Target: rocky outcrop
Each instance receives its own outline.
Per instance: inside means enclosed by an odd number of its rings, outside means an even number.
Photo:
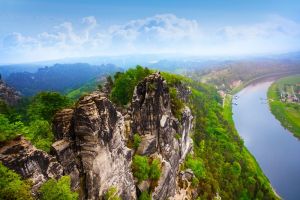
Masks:
[[[70,139],[74,138],[74,135],[70,132],[72,129],[72,127],[71,127],[74,110],[72,109],[64,109],[64,110],[57,112],[53,121],[53,125],[52,129],[55,135],[56,140],[59,140],[65,138]]]
[[[193,178],[196,177],[191,169],[187,169],[184,171],[179,171],[181,172],[177,175],[176,188],[176,195],[169,199],[172,200],[183,200],[196,199],[198,195],[197,191],[192,185]]]
[[[99,195],[103,195],[110,187],[114,186],[118,189],[120,196],[126,199],[135,199],[135,189],[133,179],[130,168],[131,151],[124,145],[124,120],[122,115],[118,112],[116,110],[110,101],[99,93],[94,93],[80,100],[74,114],[74,131],[79,152],[79,156],[81,160],[83,173],[85,180],[87,199],[96,199]]]
[[[83,97],[78,101],[73,109],[65,109],[55,114],[53,122],[53,129],[56,141],[52,144],[51,155],[36,149],[22,137],[13,141],[1,148],[0,159],[5,165],[19,173],[25,178],[30,178],[35,182],[34,191],[48,178],[58,178],[63,175],[70,175],[72,189],[80,191],[80,199],[101,199],[112,186],[117,188],[119,196],[123,199],[134,200],[140,192],[151,189],[152,198],[156,200],[163,200],[171,198],[179,194],[178,189],[189,175],[182,175],[179,182],[179,166],[193,146],[189,134],[192,128],[193,117],[190,108],[186,106],[181,110],[182,115],[180,120],[174,117],[171,106],[171,99],[167,83],[159,73],[155,73],[147,77],[136,86],[130,109],[124,109],[123,116],[108,99],[107,94],[97,91]],[[131,164],[133,153],[149,156],[150,159],[158,159],[161,164],[161,177],[154,183],[148,180],[138,183],[132,175]],[[188,102],[189,89],[178,82],[175,86],[179,98],[184,102]],[[126,145],[137,132],[141,136],[141,142],[137,150],[130,150]]]
[[[21,97],[21,94],[10,87],[1,79],[1,74],[0,77],[0,99],[4,101],[7,104],[13,106],[11,105],[15,105],[20,101]]]
[[[69,175],[71,178],[71,187],[73,190],[77,190],[81,189],[80,186],[80,170],[81,168],[80,161],[77,157],[77,154],[74,148],[74,143],[67,139],[61,139],[63,140],[59,140],[52,144],[51,152],[53,156],[54,154],[58,160],[58,162],[62,165],[64,170],[64,174]]]
[[[28,141],[24,137],[20,136],[13,140],[8,142],[0,148],[0,161],[7,167],[13,170],[21,175],[24,179],[30,179],[33,183],[32,191],[34,195],[37,195],[37,190],[44,182],[50,178],[54,178],[56,179],[60,178],[63,174],[63,168],[61,164],[57,160],[55,157],[50,155],[43,151],[37,149]]]
[[[53,151],[62,165],[67,169],[66,174],[71,174],[72,184],[76,189],[80,182],[80,177],[82,177],[84,194],[82,198],[89,199],[98,199],[106,193],[109,188],[113,186],[117,188],[120,196],[124,199],[136,199],[134,180],[130,168],[131,156],[131,151],[125,145],[124,133],[125,131],[124,118],[115,108],[111,102],[100,92],[95,92],[82,98],[77,104],[75,110],[66,109],[56,114],[53,127],[56,132],[56,136],[59,140],[52,145]]]
[[[137,133],[141,135],[142,141],[136,153],[149,156],[156,154],[161,155],[162,165],[162,174],[152,194],[153,199],[166,199],[175,195],[176,175],[178,171],[179,165],[191,148],[191,140],[188,135],[192,127],[192,121],[193,117],[189,108],[185,107],[182,114],[182,118],[181,122],[173,116],[171,109],[171,101],[168,87],[166,82],[158,72],[147,77],[141,82],[137,86],[134,92],[132,103],[132,129],[133,133]]]

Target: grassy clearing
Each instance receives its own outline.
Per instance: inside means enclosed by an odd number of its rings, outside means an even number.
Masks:
[[[300,138],[300,105],[295,103],[287,103],[280,101],[280,91],[285,87],[283,86],[288,84],[291,85],[298,83],[300,83],[300,75],[294,75],[296,76],[291,76],[280,79],[272,84],[269,89],[268,91],[268,95],[269,103],[271,111],[277,119],[281,122],[282,126],[283,126],[293,133],[296,137]]]

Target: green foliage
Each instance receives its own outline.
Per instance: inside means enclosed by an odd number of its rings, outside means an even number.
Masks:
[[[78,88],[70,90],[71,91],[66,92],[66,97],[72,100],[73,101],[77,101],[82,95],[87,94],[99,88],[98,86],[102,84],[101,80],[99,83],[98,80],[95,78],[94,78]]]
[[[143,191],[139,197],[138,196],[138,200],[151,200],[151,196],[147,191]]]
[[[70,105],[70,101],[65,97],[55,92],[41,92],[32,99],[29,103],[25,102],[21,104],[15,109],[10,108],[6,106],[0,102],[0,108],[2,105],[3,114],[0,114],[0,142],[12,139],[18,134],[22,134],[34,144],[38,148],[49,152],[52,143],[54,138],[53,134],[51,130],[51,125],[50,123],[55,113],[59,110],[65,107]]]
[[[182,138],[182,135],[178,133],[176,133],[175,136],[176,139],[179,140]]]
[[[0,199],[5,200],[33,200],[33,198],[30,191],[31,185],[29,181],[25,181],[21,180],[20,176],[11,170],[10,170],[4,166],[0,162]]]
[[[4,141],[12,139],[16,137],[17,135],[22,133],[24,128],[24,124],[20,121],[14,122],[10,122],[6,116],[2,114],[0,114],[0,142],[4,142]]]
[[[169,94],[170,92],[171,104],[171,109],[173,114],[177,119],[181,120],[182,116],[182,111],[184,107],[184,104],[178,97],[177,91],[175,87],[170,87]]]
[[[182,116],[182,111],[184,107],[184,103],[178,96],[178,92],[176,88],[178,86],[182,84],[187,84],[191,83],[191,80],[179,75],[172,74],[164,72],[161,73],[164,79],[166,80],[169,87],[169,90],[171,102],[171,109],[172,113],[177,119],[181,120]]]
[[[118,195],[118,191],[116,187],[110,187],[105,195],[105,200],[121,200],[121,199]]]
[[[30,120],[41,119],[49,121],[51,121],[52,120],[55,113],[63,108],[67,107],[71,105],[71,101],[66,97],[56,92],[41,92],[34,97],[28,108],[28,113]]]
[[[107,86],[110,88],[112,88],[114,84],[113,80],[111,76],[107,76],[106,78]]]
[[[10,113],[11,112],[11,108],[5,103],[6,102],[0,99],[0,114],[6,114],[6,115]]]
[[[141,138],[139,134],[137,132],[135,135],[134,133],[133,140],[133,146],[136,150],[138,148],[141,142]]]
[[[10,108],[8,110],[10,111],[5,114],[0,114],[0,142],[12,139],[18,134],[22,134],[34,144],[38,148],[49,152],[52,143],[54,138],[51,128],[51,121],[55,113],[59,110],[65,107],[70,105],[70,101],[65,97],[57,93],[53,92],[43,92],[35,96],[30,102],[25,102],[14,109]]]
[[[148,162],[148,158],[145,156],[135,155],[133,158],[132,168],[133,170],[133,175],[138,179],[139,183],[140,181],[148,179],[150,170],[150,167]]]
[[[44,120],[33,120],[35,121],[31,121],[28,127],[26,127],[23,131],[25,135],[25,137],[31,141],[36,147],[45,151],[48,152],[50,151],[51,144],[53,143],[54,137],[51,128],[51,126],[48,121]]]
[[[203,161],[199,158],[194,158],[190,156],[188,156],[185,163],[186,167],[186,168],[190,168],[194,173],[198,180],[205,178],[205,169],[203,163]]]
[[[192,83],[192,80],[183,76],[175,74],[173,74],[165,72],[161,72],[161,74],[163,77],[167,82],[169,86],[173,87],[183,83],[187,83],[188,84]]]
[[[158,180],[160,178],[161,172],[161,164],[159,160],[157,159],[153,159],[152,163],[151,163],[149,175],[150,179],[154,180]]]
[[[115,79],[111,93],[111,100],[119,105],[124,105],[128,104],[132,97],[134,90],[135,87],[138,83],[140,81],[150,74],[150,70],[148,68],[144,68],[140,66],[138,66],[134,69],[130,69],[124,73],[117,73],[114,78],[116,78]]]
[[[241,168],[240,164],[236,161],[234,161],[231,168],[232,168],[232,173],[233,175],[238,177],[241,173]]]
[[[152,160],[146,156],[135,155],[133,158],[132,169],[134,177],[136,177],[137,178],[139,182],[149,179],[155,181],[159,179],[161,174],[161,164],[159,160],[158,159],[154,159]]]
[[[199,179],[197,177],[193,177],[192,181],[192,185],[193,187],[197,187],[199,184]]]
[[[76,200],[78,199],[78,195],[76,192],[72,192],[70,188],[71,182],[71,181],[69,176],[63,176],[57,181],[54,179],[50,179],[42,185],[39,191],[41,195],[41,200]]]

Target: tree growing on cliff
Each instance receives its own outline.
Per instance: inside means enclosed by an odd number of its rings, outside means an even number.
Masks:
[[[130,69],[124,73],[118,73],[114,76],[115,80],[113,86],[111,94],[111,100],[115,103],[119,104],[120,105],[126,105],[131,100],[134,90],[135,86],[139,83],[138,82],[142,80],[152,72],[147,68],[144,68],[140,66],[135,67],[137,68],[131,69]]]
[[[139,134],[137,132],[135,135],[134,133],[133,140],[133,146],[136,150],[138,148],[141,142],[141,138]]]
[[[133,163],[132,165],[133,171],[133,175],[140,181],[148,179],[150,170],[150,167],[148,162],[148,158],[145,156],[135,155],[133,159]]]
[[[121,199],[118,195],[118,189],[115,187],[110,187],[105,195],[104,200],[121,200]]]
[[[63,176],[57,181],[54,179],[50,179],[42,185],[39,191],[40,191],[41,195],[41,200],[76,200],[78,199],[78,195],[76,192],[72,192],[70,188],[71,184],[71,181],[69,176]]]
[[[0,199],[5,200],[33,200],[33,198],[31,195],[30,190],[31,186],[29,181],[27,181],[21,180],[21,177],[17,174],[11,170],[10,170],[0,163]]]
[[[154,180],[158,180],[160,178],[161,172],[161,164],[159,159],[154,159],[151,164],[150,166],[150,170],[149,175],[150,179]]]

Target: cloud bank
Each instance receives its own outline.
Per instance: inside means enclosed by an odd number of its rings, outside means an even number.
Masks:
[[[140,54],[155,53],[168,53],[206,56],[207,55],[237,55],[244,54],[277,53],[298,50],[300,42],[300,23],[278,16],[269,16],[265,21],[252,24],[237,26],[227,26],[212,30],[202,26],[198,21],[178,17],[172,14],[163,14],[141,19],[133,20],[121,25],[112,25],[104,29],[94,16],[83,17],[78,23],[65,22],[53,27],[51,32],[43,32],[36,35],[27,35],[17,32],[12,33],[3,38],[0,42],[0,59],[4,62],[30,62],[34,61],[58,59],[70,57],[81,57],[107,55]]]

